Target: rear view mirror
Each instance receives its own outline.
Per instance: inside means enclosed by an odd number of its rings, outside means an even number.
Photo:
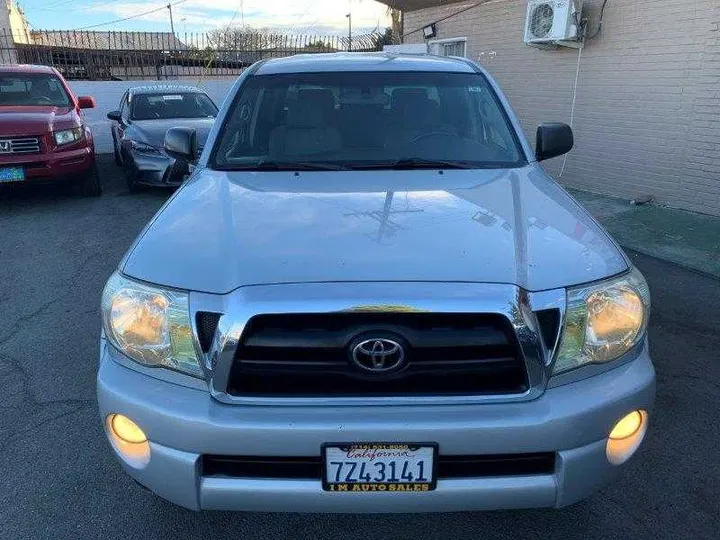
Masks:
[[[80,109],[96,108],[96,102],[94,98],[90,96],[78,96],[78,105]]]
[[[169,128],[165,135],[164,144],[164,148],[167,154],[176,159],[189,162],[194,162],[197,157],[197,137],[195,129],[182,127]]]
[[[107,118],[114,121],[118,121],[119,122],[121,118],[121,114],[120,111],[116,110],[117,111],[112,111],[107,113]]]
[[[559,123],[548,123],[539,125],[537,132],[536,147],[536,157],[539,162],[545,160],[568,153],[573,148],[574,140],[572,129],[567,124]]]

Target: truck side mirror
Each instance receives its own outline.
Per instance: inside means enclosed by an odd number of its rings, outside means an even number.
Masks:
[[[119,122],[121,119],[121,114],[119,110],[115,110],[107,113],[107,118],[111,120]]]
[[[574,142],[573,133],[571,127],[563,123],[546,123],[540,125],[537,130],[536,147],[536,157],[539,162],[545,160],[568,153],[573,148]]]
[[[169,128],[165,135],[164,144],[164,148],[167,154],[172,157],[181,161],[194,162],[197,157],[197,135],[195,129],[182,127]]]

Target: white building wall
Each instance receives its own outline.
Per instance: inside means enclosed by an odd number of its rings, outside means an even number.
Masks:
[[[630,199],[646,195],[671,206],[720,215],[720,0],[609,0],[602,35],[588,43],[581,55],[573,124],[577,145],[568,158],[561,182],[567,185]],[[573,49],[540,50],[526,46],[523,40],[527,0],[495,0],[437,24],[438,38],[467,37],[467,55],[485,66],[499,80],[521,120],[526,133],[534,143],[535,126],[544,121],[570,122],[579,52]],[[474,3],[460,2],[405,13],[405,32],[420,28]],[[590,33],[595,30],[600,0],[585,0],[586,10],[590,17]],[[548,163],[548,171],[558,177],[563,159]],[[406,37],[406,43],[423,42],[421,31]]]
[[[17,55],[15,51],[11,21],[11,16],[15,10],[14,5],[10,4],[9,0],[0,0],[0,64],[17,63]]]

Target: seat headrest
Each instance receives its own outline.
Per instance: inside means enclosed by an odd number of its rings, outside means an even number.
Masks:
[[[305,89],[299,91],[297,99],[289,103],[287,122],[287,127],[304,128],[312,128],[327,127],[327,121],[335,106],[334,97],[331,90],[327,89]]]
[[[437,103],[428,97],[427,92],[423,89],[397,89],[393,94],[393,109],[400,117],[405,127],[436,125],[439,121],[439,112],[437,107]]]

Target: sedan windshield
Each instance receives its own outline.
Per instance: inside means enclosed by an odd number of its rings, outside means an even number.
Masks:
[[[26,73],[0,74],[0,106],[44,106],[67,107],[71,105],[71,100],[59,78],[50,74]]]
[[[199,93],[158,93],[156,94],[137,94],[132,97],[131,110],[131,119],[136,120],[170,119],[181,118],[214,118],[217,114],[217,108],[207,95]]]
[[[486,168],[519,166],[524,162],[513,127],[496,95],[482,74],[409,72],[329,72],[254,76],[245,83],[236,97],[220,133],[213,155],[212,167],[226,170],[275,170],[300,169],[304,170],[454,168]]]

